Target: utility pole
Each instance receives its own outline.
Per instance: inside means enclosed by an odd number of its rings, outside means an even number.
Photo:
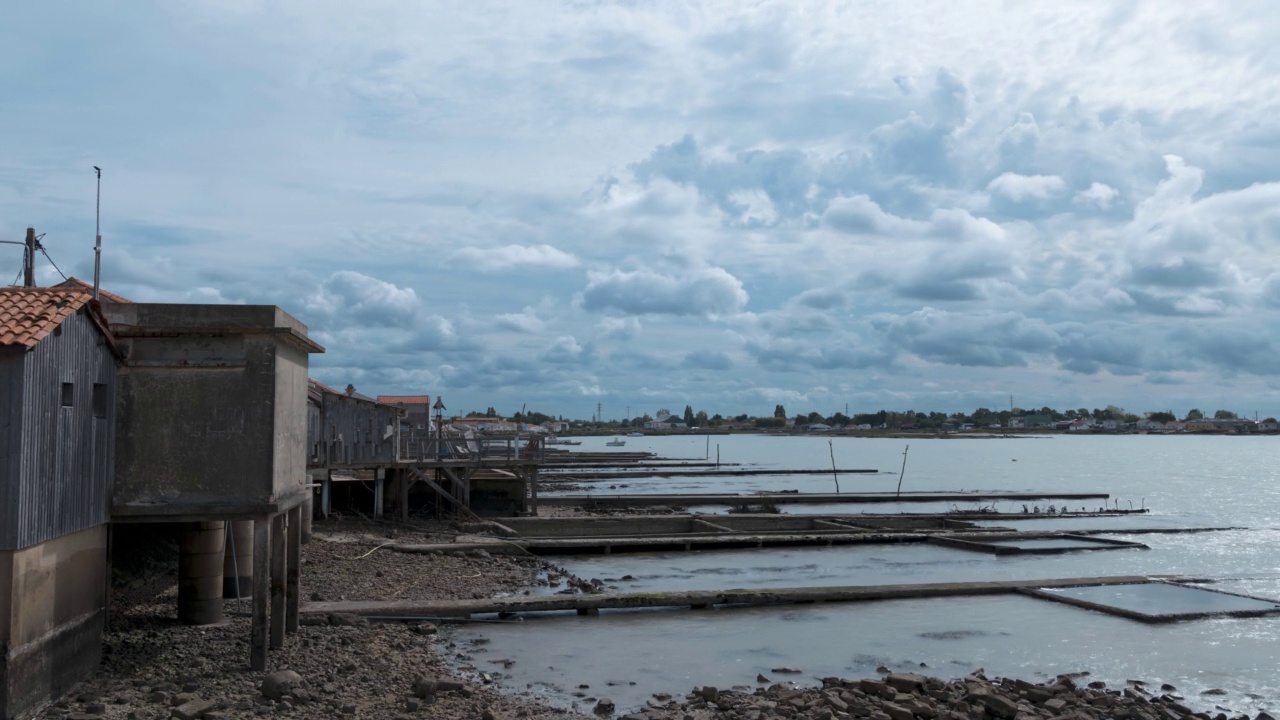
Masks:
[[[26,231],[25,244],[23,274],[24,272],[24,287],[35,287],[35,282],[34,271],[35,253],[38,246],[36,235],[34,228],[29,227]]]
[[[101,169],[97,166],[93,166],[97,177],[97,196],[95,212],[95,256],[94,279],[92,296],[95,300],[99,300],[101,247],[100,220]]]

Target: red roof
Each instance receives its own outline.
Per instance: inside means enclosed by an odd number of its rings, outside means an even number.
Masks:
[[[0,288],[0,345],[9,346],[33,347],[47,336],[68,317],[92,300],[91,296],[79,290],[40,288]]]
[[[430,405],[431,401],[430,395],[378,395],[376,401],[383,404],[406,405]]]
[[[92,292],[92,284],[72,277],[50,287],[57,289],[83,289]],[[117,303],[132,303],[131,300],[99,288],[99,299]]]

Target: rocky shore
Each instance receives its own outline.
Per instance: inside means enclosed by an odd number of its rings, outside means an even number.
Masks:
[[[1082,675],[1061,676],[1048,685],[985,677],[979,672],[961,680],[940,680],[912,674],[889,674],[870,679],[824,679],[820,688],[800,688],[759,676],[757,689],[700,687],[681,700],[657,694],[642,711],[616,707],[605,697],[590,698],[593,716],[558,709],[533,698],[498,691],[495,670],[467,665],[433,622],[373,623],[351,615],[310,616],[281,649],[271,651],[269,674],[248,669],[248,602],[226,601],[227,621],[219,626],[180,626],[176,619],[176,554],[157,551],[145,576],[131,576],[116,586],[101,672],[42,713],[41,718],[75,720],[218,720],[261,717],[479,720],[620,718],[626,720],[842,720],[853,717],[880,720],[954,720],[986,718],[1005,720],[1118,718],[1122,720],[1237,720],[1248,717],[1214,705],[1216,696],[1181,697],[1173,686],[1150,688],[1138,682],[1111,689]],[[491,554],[480,551],[424,555],[393,552],[390,543],[422,544],[471,540],[461,528],[443,523],[421,523],[409,529],[356,519],[317,524],[315,539],[303,548],[302,582],[305,596],[320,600],[458,599],[550,591],[563,585],[563,592],[591,592],[599,589],[532,556]],[[1253,720],[1271,720],[1264,712]]]

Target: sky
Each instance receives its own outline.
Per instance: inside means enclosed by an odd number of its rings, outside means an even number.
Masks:
[[[34,225],[58,270],[40,258],[39,281],[93,277],[94,170],[102,166],[103,287],[139,302],[275,303],[304,322],[327,351],[310,359],[313,378],[368,394],[432,394],[454,412],[529,409],[573,418],[618,418],[689,406],[713,414],[821,413],[1121,406],[1131,412],[1229,409],[1244,415],[1280,415],[1276,334],[1280,308],[1280,6],[1266,2],[763,1],[333,2],[329,0],[98,3],[85,1],[10,6],[0,30],[0,239],[19,240]],[[18,274],[22,251],[0,244],[0,272]]]

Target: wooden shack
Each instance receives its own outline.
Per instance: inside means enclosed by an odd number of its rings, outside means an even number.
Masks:
[[[113,477],[116,368],[120,356],[98,303],[79,289],[0,288],[0,719],[9,720],[60,694],[92,674],[100,659],[107,600],[109,503]]]

